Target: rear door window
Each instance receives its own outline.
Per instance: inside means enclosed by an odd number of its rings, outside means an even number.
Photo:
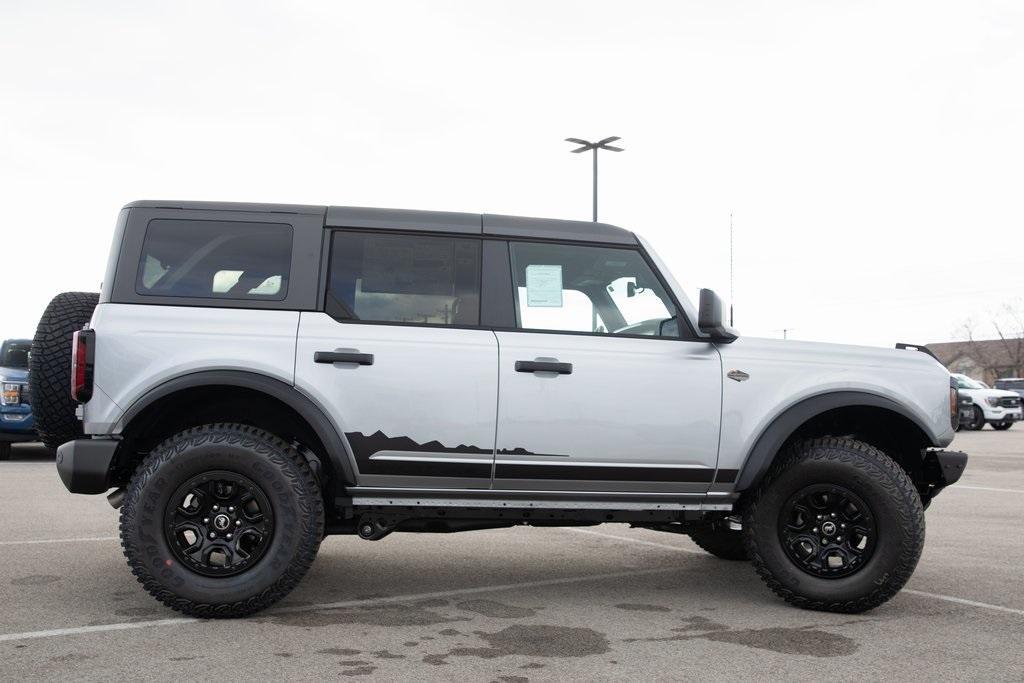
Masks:
[[[293,230],[288,224],[221,221],[157,219],[149,223],[143,245],[141,261],[136,280],[136,292],[141,295],[200,298],[281,301],[287,294],[292,252]]]
[[[479,322],[481,241],[476,239],[434,236],[380,235],[338,231],[334,233],[331,254],[329,287],[326,305],[328,313],[340,320],[447,326],[477,326]]]

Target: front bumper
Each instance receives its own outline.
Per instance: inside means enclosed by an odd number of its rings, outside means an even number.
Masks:
[[[938,479],[942,487],[951,485],[960,479],[968,461],[968,455],[964,452],[939,450],[937,451],[930,451],[926,460],[926,467],[931,460],[938,467]]]
[[[1024,414],[1021,407],[1010,408],[1002,407],[990,407],[986,406],[983,410],[985,421],[989,423],[1002,423],[1022,421]]]
[[[36,434],[33,415],[29,406],[19,405],[17,406],[6,406],[0,407],[0,441],[28,441],[36,439]],[[4,438],[8,435],[13,435],[14,438]]]
[[[66,487],[71,493],[86,494],[98,494],[106,492],[111,487],[109,483],[109,472],[120,441],[112,439],[92,439],[86,438],[67,442],[58,447],[56,457],[56,464],[59,476]]]
[[[34,431],[30,431],[26,432],[0,432],[0,442],[17,443],[34,441],[38,440],[38,437]]]

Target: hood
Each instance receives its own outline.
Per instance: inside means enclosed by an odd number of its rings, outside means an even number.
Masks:
[[[948,374],[944,366],[937,360],[925,353],[911,349],[902,349],[821,342],[812,342],[741,336],[728,346],[745,354],[796,360],[810,364],[821,363],[838,363],[865,366],[898,366],[924,368],[928,370],[936,370],[940,368]]]
[[[995,389],[959,389],[961,393],[968,395],[975,399],[992,397],[999,398],[1020,398],[1020,394],[1014,391]]]
[[[4,381],[19,382],[27,382],[28,378],[28,369],[5,367],[0,366],[0,376]]]

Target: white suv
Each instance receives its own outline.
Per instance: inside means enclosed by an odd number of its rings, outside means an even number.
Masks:
[[[121,510],[121,539],[130,567],[149,592],[170,607],[199,617],[241,616],[279,600],[303,577],[326,534],[354,534],[375,541],[393,532],[445,532],[524,525],[575,526],[613,522],[687,535],[716,557],[751,560],[772,591],[800,607],[846,612],[867,610],[894,596],[912,574],[923,548],[925,507],[964,471],[965,454],[938,450],[953,441],[958,396],[946,370],[925,352],[743,338],[723,323],[721,302],[707,289],[695,308],[648,243],[631,232],[605,224],[486,215],[340,207],[147,201],[130,204],[120,213],[101,293],[57,296],[40,322],[32,353],[41,433],[58,450],[58,473],[72,493],[104,493]],[[80,422],[65,389],[69,363]]]
[[[1005,430],[1010,428],[1014,422],[1024,419],[1022,412],[1022,398],[1017,392],[999,389],[991,389],[979,382],[961,374],[953,374],[952,376],[960,393],[971,397],[974,403],[974,412],[972,421],[967,425],[967,429],[980,430],[987,423],[997,430]]]

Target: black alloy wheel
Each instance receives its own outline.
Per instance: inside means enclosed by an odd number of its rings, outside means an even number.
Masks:
[[[802,571],[820,578],[838,578],[850,575],[862,568],[871,557],[876,536],[876,529],[873,515],[863,500],[844,487],[830,484],[822,484],[805,487],[790,497],[781,510],[779,521],[779,537],[787,555]]]
[[[260,560],[270,543],[274,527],[273,510],[263,490],[251,480],[237,473],[222,470],[207,472],[194,477],[177,489],[168,502],[165,513],[165,532],[168,545],[177,559],[193,571],[204,576],[229,576],[246,570]]]
[[[985,422],[984,414],[981,408],[976,405],[973,410],[973,416],[971,422],[967,424],[967,429],[975,431],[983,429]]]

